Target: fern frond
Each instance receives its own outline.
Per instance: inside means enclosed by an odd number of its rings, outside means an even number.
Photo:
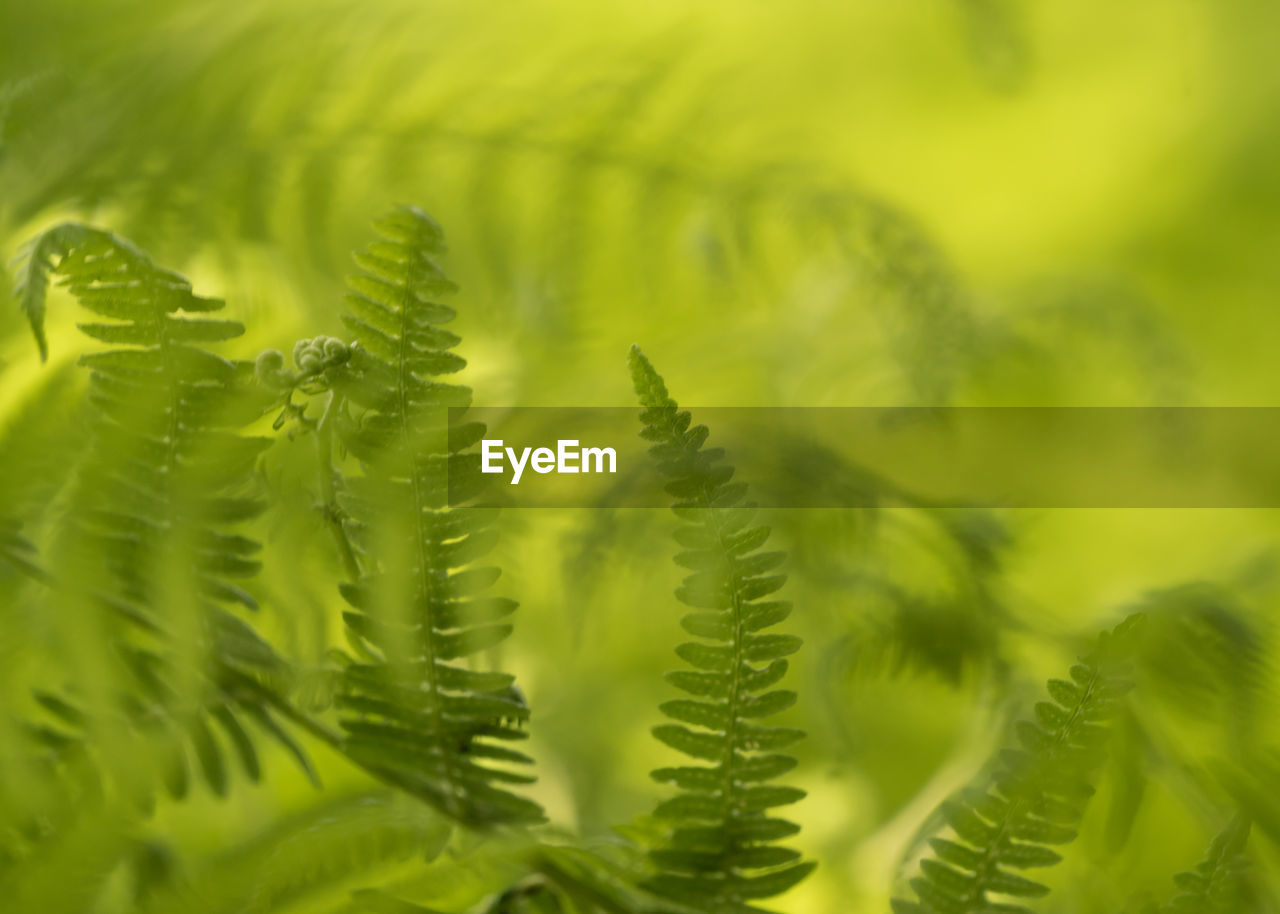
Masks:
[[[1239,756],[1251,755],[1262,740],[1266,725],[1274,718],[1276,710],[1271,683],[1274,675],[1275,637],[1265,620],[1251,607],[1242,587],[1196,581],[1149,592],[1138,605],[1151,621],[1140,660],[1155,687],[1152,692],[1177,712],[1202,721],[1215,721],[1223,726],[1225,738]]]
[[[660,377],[636,346],[629,358],[634,385],[641,404],[642,437],[654,442],[651,452],[677,501],[673,510],[682,521],[675,538],[684,549],[675,560],[690,572],[675,596],[696,611],[680,620],[685,631],[703,640],[681,644],[676,653],[694,669],[670,673],[667,680],[695,698],[667,701],[660,709],[676,722],[655,727],[654,736],[679,752],[712,764],[661,768],[651,773],[656,781],[675,785],[681,793],[658,806],[656,814],[674,825],[668,845],[652,854],[661,872],[651,885],[658,893],[712,912],[756,912],[749,902],[781,894],[807,876],[815,864],[801,861],[799,852],[774,843],[799,831],[794,823],[770,815],[770,810],[800,801],[805,791],[768,783],[796,766],[795,758],[779,751],[804,737],[800,730],[766,725],[759,722],[792,706],[795,692],[773,688],[787,673],[787,656],[800,648],[799,637],[764,632],[789,616],[791,603],[764,599],[782,587],[786,576],[772,573],[785,560],[782,551],[760,551],[770,534],[767,526],[752,525],[754,506],[746,500],[746,484],[731,481],[734,470],[724,462],[721,448],[704,448],[709,429],[691,425],[690,413],[679,410]]]
[[[64,223],[28,244],[22,270],[22,301],[43,354],[45,299],[50,277],[57,275],[83,307],[104,320],[78,325],[89,337],[118,347],[81,356],[80,363],[91,370],[89,398],[95,409],[92,450],[81,468],[71,524],[83,555],[101,566],[88,577],[107,590],[92,597],[128,623],[116,650],[135,691],[123,699],[131,721],[147,731],[171,729],[175,741],[189,745],[213,791],[226,792],[228,773],[223,744],[212,733],[219,730],[254,779],[260,768],[246,724],[251,721],[298,756],[301,751],[270,713],[268,681],[280,677],[284,665],[267,643],[223,604],[257,609],[256,599],[240,584],[257,573],[259,544],[236,530],[239,524],[257,514],[263,505],[249,494],[254,461],[268,441],[237,435],[234,428],[255,417],[258,408],[239,393],[250,366],[217,357],[201,345],[242,335],[241,323],[204,316],[224,307],[220,300],[196,296],[185,278],[155,265],[144,252],[108,231]],[[176,680],[187,678],[186,657],[204,657],[204,680],[194,708],[185,706]],[[186,784],[184,752],[176,752],[170,789],[182,794]],[[185,618],[175,601],[194,608],[194,619]]]
[[[450,424],[448,407],[466,407],[470,389],[437,381],[466,363],[450,351],[460,339],[440,326],[456,313],[434,299],[454,288],[435,261],[445,247],[441,229],[422,211],[404,206],[375,223],[380,239],[355,258],[362,271],[350,278],[349,313],[342,318],[357,338],[333,390],[364,412],[343,429],[343,442],[364,465],[364,475],[347,480],[343,500],[357,541],[381,560],[367,561],[357,581],[342,588],[352,610],[344,615],[350,630],[371,648],[377,660],[349,666],[338,704],[350,713],[343,721],[346,751],[365,767],[465,823],[476,825],[541,821],[541,807],[497,785],[530,782],[534,778],[484,762],[528,764],[531,758],[498,743],[525,737],[517,725],[529,714],[509,674],[477,671],[458,662],[500,644],[513,629],[506,619],[517,607],[513,600],[482,595],[499,576],[499,568],[475,565],[496,543],[493,511],[458,506],[476,494],[480,478],[478,456],[464,452],[485,434],[481,424]]]
[[[1049,680],[1050,700],[1035,705],[1035,720],[1022,720],[1016,725],[1017,747],[1004,750],[997,758],[992,783],[947,802],[942,811],[954,836],[930,839],[933,853],[920,862],[920,874],[909,882],[918,900],[893,900],[894,914],[975,914],[992,911],[1027,914],[1028,908],[993,898],[1026,899],[1047,895],[1049,888],[1014,871],[1051,867],[1062,858],[1052,847],[1070,843],[1094,789],[1090,781],[1104,754],[1109,720],[1132,684],[1125,674],[1132,637],[1144,618],[1139,615],[1128,618],[1113,631],[1102,634],[1093,649],[1070,669],[1070,680]]]
[[[1205,859],[1196,866],[1194,870],[1177,875],[1174,880],[1181,893],[1162,909],[1162,914],[1225,914],[1247,910],[1246,899],[1248,888],[1247,875],[1249,863],[1245,850],[1250,831],[1249,819],[1238,815],[1212,842]]]

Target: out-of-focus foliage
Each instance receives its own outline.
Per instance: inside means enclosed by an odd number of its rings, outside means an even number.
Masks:
[[[1272,405],[1280,241],[1280,8],[1247,0],[800,2],[478,4],[385,0],[216,4],[206,0],[0,3],[0,283],[16,292],[0,321],[0,909],[21,912],[559,912],[691,910],[654,892],[671,823],[647,815],[671,793],[647,777],[672,759],[652,735],[680,630],[668,511],[511,509],[461,538],[431,503],[392,498],[395,522],[368,524],[370,488],[403,495],[407,475],[374,439],[402,414],[377,392],[416,389],[449,370],[481,405],[630,405],[624,354],[638,340],[692,405]],[[854,453],[802,440],[776,442],[778,466],[801,466],[865,508],[767,511],[772,544],[787,553],[792,706],[777,721],[808,736],[794,747],[794,849],[818,868],[769,904],[784,912],[883,912],[904,893],[957,797],[989,828],[1007,771],[995,755],[1034,713],[1039,690],[1120,619],[1139,611],[1147,620],[1077,834],[1056,866],[1032,874],[1049,892],[1017,902],[1034,911],[1275,911],[1280,882],[1276,517],[1274,510],[1021,510],[940,504],[861,468]],[[400,203],[430,211],[451,242],[430,256],[458,287],[449,331],[424,315],[409,381],[380,372],[392,354],[375,305],[343,304],[346,274],[367,292],[381,263],[349,264],[373,220]],[[481,630],[447,688],[421,690],[414,658],[388,656],[390,622],[434,642]],[[521,781],[519,815],[466,815],[460,797],[496,789],[481,767]],[[397,592],[428,567],[475,603],[477,629],[440,609],[441,591]],[[476,728],[529,739],[527,755],[490,742]],[[967,838],[946,846],[961,877],[973,871]],[[466,789],[439,795],[441,767],[466,775]],[[462,457],[466,442],[442,437],[423,450]],[[426,564],[402,553],[405,542],[439,548]],[[389,620],[381,609],[417,605],[427,616]],[[547,824],[475,828],[533,816],[536,803]],[[421,717],[461,710],[453,729]]]
[[[1124,675],[1142,619],[1136,615],[1102,636],[1094,649],[1070,669],[1070,680],[1052,679],[1048,685],[1051,700],[1035,704],[1035,720],[1020,721],[1015,728],[1018,746],[999,753],[990,782],[972,786],[940,808],[951,838],[929,838],[931,853],[920,861],[920,875],[909,881],[918,901],[894,900],[894,911],[900,914],[937,914],[941,912],[981,912],[999,904],[1008,912],[1027,912],[1027,907],[998,900],[1002,897],[1020,902],[1048,894],[1048,887],[1022,875],[1020,871],[1044,869],[1061,861],[1062,856],[1054,847],[1073,843],[1087,804],[1095,792],[1092,782],[1105,751],[1110,721],[1133,682]]]
[[[1178,874],[1174,880],[1181,891],[1164,910],[1174,914],[1181,912],[1221,912],[1246,910],[1254,904],[1248,884],[1248,859],[1244,852],[1250,830],[1247,818],[1237,817],[1211,844],[1206,858],[1191,871]]]

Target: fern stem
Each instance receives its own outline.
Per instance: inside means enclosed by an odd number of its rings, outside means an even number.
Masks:
[[[728,822],[737,818],[733,798],[733,757],[741,696],[741,673],[745,659],[742,652],[743,635],[742,626],[742,604],[740,583],[735,573],[731,598],[731,605],[733,620],[733,668],[729,699],[730,714],[727,722],[725,746],[723,761],[724,770],[722,788],[725,805],[725,817]],[[704,483],[701,500],[708,511],[709,526],[715,531],[716,540],[723,555],[730,554],[717,513],[712,506],[712,492],[710,484]],[[738,841],[733,838],[731,850],[739,850]]]
[[[326,523],[332,535],[348,579],[354,583],[360,580],[361,568],[343,524],[341,510],[337,502],[334,483],[335,471],[333,464],[333,422],[341,403],[337,391],[331,391],[317,429],[316,440],[319,469],[319,482],[322,502],[321,509]]]

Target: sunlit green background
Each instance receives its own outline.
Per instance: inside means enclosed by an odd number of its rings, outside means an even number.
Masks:
[[[0,0],[0,252],[65,218],[85,219],[133,239],[250,327],[229,350],[241,358],[340,328],[342,278],[372,219],[399,201],[423,206],[445,227],[468,382],[480,405],[630,405],[625,351],[639,341],[683,404],[712,406],[1085,405],[1277,405],[1280,266],[1280,6],[1263,0],[1013,0],[433,3],[386,0],[245,3]],[[1257,510],[933,512],[890,504],[880,511],[781,512],[777,537],[791,552],[792,629],[807,641],[792,674],[802,700],[787,722],[808,730],[795,782],[811,794],[793,813],[805,827],[796,842],[821,868],[776,906],[792,912],[885,912],[908,842],[938,801],[975,775],[1008,724],[1096,631],[1163,588],[1210,581],[1259,654],[1251,740],[1277,746],[1273,634],[1280,597],[1275,512]],[[523,606],[502,662],[518,673],[529,702],[540,799],[559,834],[593,841],[649,812],[664,792],[646,773],[671,757],[650,735],[679,632],[667,512],[511,511],[504,522],[502,591]],[[353,890],[403,879],[425,903],[462,914],[521,878],[465,835],[439,863],[393,862],[352,824],[340,868],[298,849],[334,804],[376,785],[322,746],[311,746],[326,789],[319,793],[277,752],[262,784],[161,803],[136,834],[215,911],[340,911]],[[1154,701],[1169,746],[1125,748],[1105,777],[1080,840],[1046,879],[1056,890],[1037,911],[1118,911],[1134,897],[1168,898],[1173,873],[1193,866],[1235,802],[1213,760],[1239,761],[1224,709],[1238,708],[1237,683],[1208,679],[1203,703]],[[0,319],[0,509],[42,547],[54,538],[64,484],[83,455],[75,304],[55,292],[50,307],[51,360],[43,366],[16,306]],[[255,627],[302,669],[319,669],[342,640],[336,559],[308,513],[315,492],[305,454],[283,441],[262,465],[277,507],[258,524],[268,551]],[[8,718],[31,714],[30,689],[76,682],[77,628],[35,586],[0,568],[0,679]],[[4,877],[47,911],[131,911],[132,862],[87,850],[42,866],[38,855]],[[1257,870],[1276,888],[1276,831],[1256,828]],[[1146,783],[1126,842],[1108,834],[1136,779]],[[1176,599],[1155,596],[1147,608],[1176,614]],[[116,847],[108,827],[85,848]]]

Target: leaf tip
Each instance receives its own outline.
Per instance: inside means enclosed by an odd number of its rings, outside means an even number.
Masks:
[[[662,378],[657,372],[637,344],[633,343],[628,354],[628,362],[633,382],[634,389],[643,406],[647,407],[664,406],[674,406],[674,402],[670,398]]]

